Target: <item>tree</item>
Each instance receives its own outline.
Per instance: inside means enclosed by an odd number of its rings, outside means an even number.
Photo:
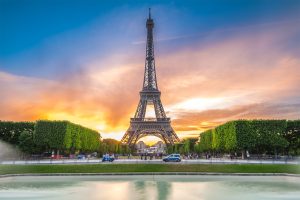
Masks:
[[[288,145],[287,141],[283,138],[283,135],[286,130],[286,120],[252,120],[250,123],[251,127],[253,130],[255,134],[256,140],[256,145],[255,145],[258,152],[259,153],[273,152],[275,154],[277,153],[277,149],[283,148],[287,146]]]
[[[22,132],[19,137],[19,142],[18,146],[19,148],[22,152],[31,154],[37,152],[38,150],[37,146],[35,144],[33,139],[33,135],[32,132],[26,131],[26,130]]]
[[[235,127],[237,143],[237,150],[242,151],[242,155],[243,154],[248,150],[252,151],[251,150],[255,149],[257,140],[256,138],[255,131],[252,127],[251,125],[251,121],[245,120],[239,120],[235,121]]]
[[[190,153],[190,140],[189,139],[185,139],[183,142],[183,153],[188,154]]]
[[[300,120],[290,120],[288,121],[287,122],[287,127],[285,132],[283,136],[289,143],[289,144],[285,149],[287,153],[294,155],[299,155],[300,153]]]
[[[212,139],[213,135],[212,137],[212,130],[208,130],[200,134],[200,136],[199,141],[200,139],[198,146],[200,147],[198,147],[200,152],[208,152],[212,151],[213,147],[212,146],[212,141],[213,143]]]
[[[118,153],[119,151],[119,147],[121,144],[121,142],[117,140],[109,138],[108,139],[104,139],[103,138],[102,143],[106,145],[103,146],[106,148],[101,151],[104,153]]]
[[[0,121],[0,140],[2,140],[11,144],[16,145],[19,143],[19,137],[22,132],[25,131],[33,132],[35,123],[33,122],[20,122],[4,121]]]

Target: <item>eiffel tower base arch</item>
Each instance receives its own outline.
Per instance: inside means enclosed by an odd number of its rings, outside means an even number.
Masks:
[[[170,120],[167,119],[169,118],[164,118],[164,121],[158,122],[160,121],[148,121],[136,120],[135,118],[131,118],[130,126],[126,132],[122,139],[122,142],[130,146],[135,145],[138,140],[146,136],[155,136],[161,139],[167,145],[172,145],[176,142],[179,142],[179,139],[170,124]]]

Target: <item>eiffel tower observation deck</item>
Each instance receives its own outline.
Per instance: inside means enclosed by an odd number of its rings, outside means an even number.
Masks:
[[[154,22],[151,17],[151,13],[149,8],[149,16],[146,22],[147,33],[146,52],[145,68],[143,86],[142,90],[140,92],[140,100],[134,116],[135,117],[130,119],[130,126],[124,135],[121,141],[122,142],[129,145],[134,145],[137,141],[143,137],[148,136],[156,136],[162,140],[168,145],[171,145],[175,143],[180,141],[178,137],[175,132],[171,126],[171,120],[166,116],[160,97],[161,93],[158,89],[157,82],[155,66],[154,51],[153,34]],[[146,113],[151,106],[153,110],[154,108],[155,117],[146,117]]]

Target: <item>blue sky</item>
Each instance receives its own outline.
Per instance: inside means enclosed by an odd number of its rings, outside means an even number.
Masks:
[[[53,119],[67,119],[99,130],[108,137],[120,138],[128,126],[129,119],[134,113],[138,100],[138,92],[142,86],[144,64],[146,31],[145,22],[148,15],[148,8],[151,7],[155,25],[155,53],[159,87],[162,92],[162,99],[168,113],[172,117],[175,128],[181,137],[188,135],[190,130],[194,134],[229,120],[243,118],[285,118],[292,119],[299,118],[300,112],[299,79],[300,69],[300,0],[260,0],[160,1],[42,0],[0,0],[0,90],[5,97],[0,100],[0,120],[34,120],[42,118]]]
[[[0,0],[0,26],[2,30],[0,34],[0,69],[13,73],[52,78],[59,69],[52,65],[75,65],[65,71],[81,68],[79,63],[69,63],[70,57],[86,60],[93,56],[104,56],[112,52],[117,52],[132,49],[131,44],[136,41],[144,41],[145,29],[141,28],[147,15],[147,8],[152,7],[153,16],[158,19],[156,23],[156,28],[160,33],[156,36],[162,40],[170,38],[181,39],[176,41],[170,40],[161,43],[163,52],[190,45],[197,41],[205,40],[213,31],[223,31],[223,37],[231,36],[237,32],[263,28],[268,25],[293,22],[299,20],[299,12],[300,2],[295,0],[281,1],[257,1],[253,0],[231,1],[115,1],[51,0],[39,1],[35,0]],[[39,62],[43,63],[49,67],[40,67]],[[53,63],[53,58],[58,58],[57,62]],[[217,40],[223,40],[218,36]],[[291,42],[291,46],[295,43]]]

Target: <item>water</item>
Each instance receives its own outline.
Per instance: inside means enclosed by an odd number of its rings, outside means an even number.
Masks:
[[[300,200],[300,177],[266,176],[170,176],[152,176],[147,176],[78,176],[22,177],[18,177],[0,178],[0,200],[4,199],[15,200],[19,199],[26,200],[44,199],[67,200],[107,200],[141,200],[146,199],[173,200],[215,200],[219,199],[226,200],[271,200],[277,199],[283,200],[287,199],[292,200]]]
[[[1,140],[0,141],[0,161],[5,160],[9,160],[13,159],[12,160],[20,158],[21,154],[22,155],[21,151],[20,151],[14,146]]]

